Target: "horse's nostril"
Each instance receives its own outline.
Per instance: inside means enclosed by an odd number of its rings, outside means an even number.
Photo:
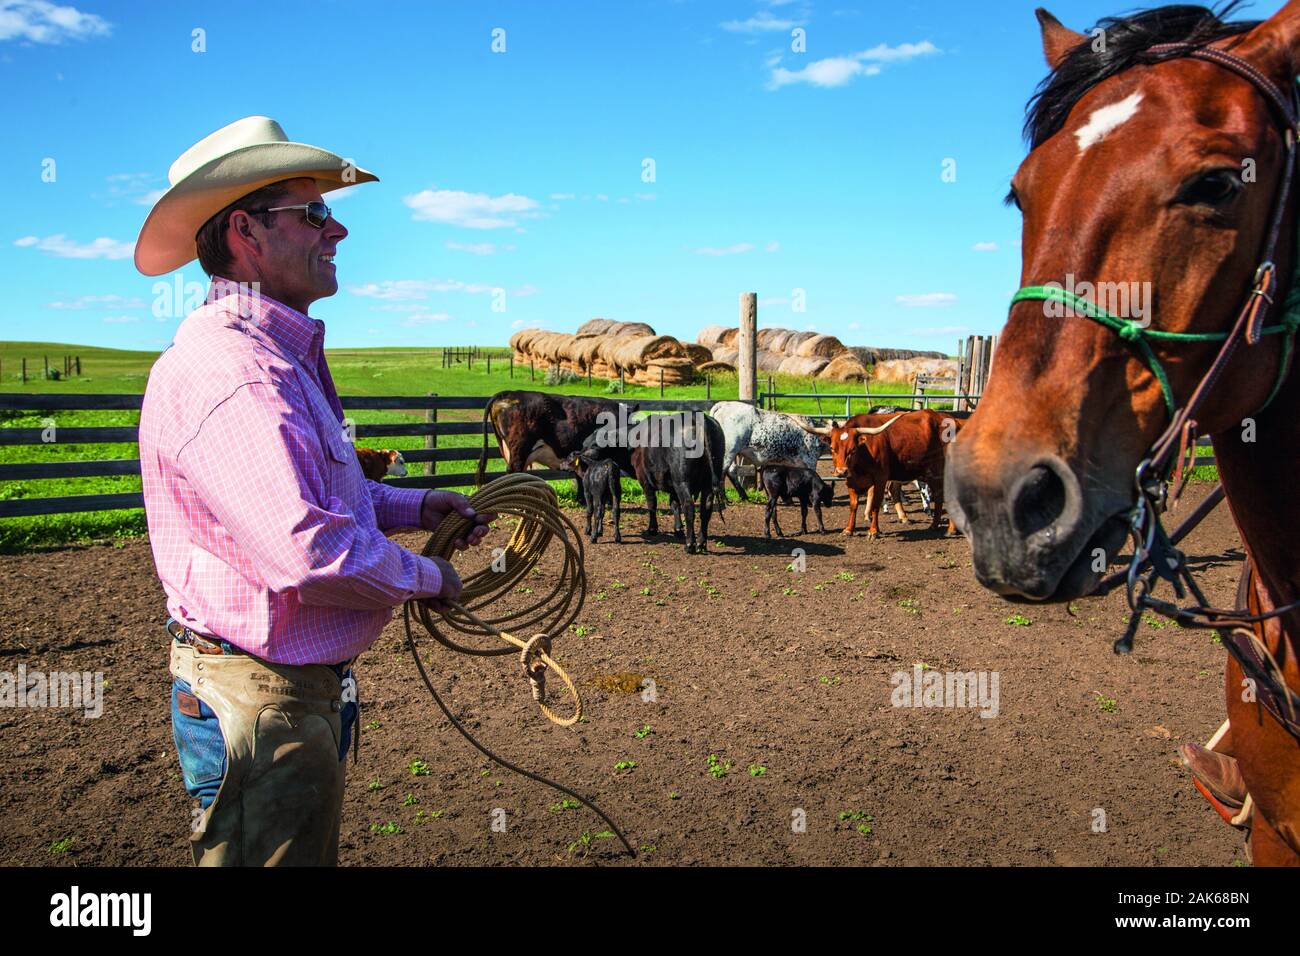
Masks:
[[[1012,496],[1012,519],[1015,529],[1026,537],[1054,524],[1061,518],[1066,506],[1066,491],[1061,477],[1055,470],[1043,464],[1037,464],[1017,483]]]

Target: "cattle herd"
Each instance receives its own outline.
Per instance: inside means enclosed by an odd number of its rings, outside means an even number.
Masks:
[[[706,553],[710,517],[725,508],[724,482],[730,480],[744,501],[748,499],[740,468],[751,465],[767,497],[765,532],[782,536],[776,503],[801,505],[801,533],[807,533],[807,511],[811,505],[823,532],[822,510],[833,502],[832,481],[843,481],[848,493],[849,513],[844,535],[854,534],[859,506],[866,499],[869,538],[879,536],[877,515],[887,492],[892,495],[901,520],[908,520],[902,508],[902,483],[916,481],[936,528],[942,519],[944,454],[964,423],[967,413],[881,408],[821,428],[805,416],[759,409],[745,402],[722,401],[707,412],[676,412],[641,416],[635,403],[524,391],[503,391],[493,396],[485,406],[483,448],[478,464],[478,482],[484,481],[490,433],[495,435],[508,472],[521,472],[536,464],[574,471],[579,498],[587,510],[586,532],[594,543],[603,532],[606,507],[612,509],[615,541],[621,541],[619,500],[624,477],[636,480],[645,491],[648,520],[646,535],[658,534],[658,492],[667,493],[676,535],[684,538],[687,553]],[[835,476],[826,480],[817,473],[818,460],[830,452]]]

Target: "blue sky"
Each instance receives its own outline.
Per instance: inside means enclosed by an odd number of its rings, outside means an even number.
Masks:
[[[516,328],[539,326],[567,332],[594,315],[648,324],[688,340],[707,324],[736,324],[738,293],[759,292],[760,325],[817,329],[851,344],[952,350],[961,334],[997,332],[1019,275],[1019,215],[1001,200],[1025,149],[1020,134],[1024,104],[1045,71],[1032,2],[850,2],[846,0],[541,0],[509,2],[205,2],[0,0],[0,63],[4,231],[0,235],[0,269],[8,292],[0,338],[160,350],[170,342],[180,317],[155,318],[156,284],[207,283],[196,262],[161,280],[142,276],[132,266],[131,246],[172,161],[193,142],[237,118],[260,113],[278,119],[292,139],[330,149],[375,172],[382,181],[326,196],[351,234],[338,248],[339,293],[311,310],[327,323],[327,346],[502,344]],[[1061,0],[1048,6],[1075,30],[1126,8],[1113,1]],[[1283,5],[1271,0],[1244,13],[1262,19]],[[494,311],[492,289],[505,289],[504,311]],[[496,29],[504,30],[504,53],[492,49]],[[54,182],[42,181],[47,159],[54,159]],[[196,28],[207,49],[194,52]]]

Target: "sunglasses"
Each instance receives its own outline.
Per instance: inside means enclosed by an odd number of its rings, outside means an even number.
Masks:
[[[322,201],[312,201],[304,204],[276,207],[254,211],[268,213],[280,211],[297,210],[304,210],[306,221],[315,228],[322,228],[331,216],[331,209]]]

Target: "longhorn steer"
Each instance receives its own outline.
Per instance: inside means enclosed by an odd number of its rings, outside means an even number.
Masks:
[[[836,474],[845,479],[849,494],[849,519],[844,535],[852,535],[855,530],[860,495],[868,491],[868,538],[879,537],[878,516],[887,482],[921,480],[929,484],[934,496],[933,527],[938,527],[944,501],[943,474],[947,444],[954,440],[963,421],[936,411],[920,410],[889,415],[858,415],[837,426],[832,420],[830,428],[808,430],[830,441]],[[950,519],[948,533],[953,533],[955,528]]]

